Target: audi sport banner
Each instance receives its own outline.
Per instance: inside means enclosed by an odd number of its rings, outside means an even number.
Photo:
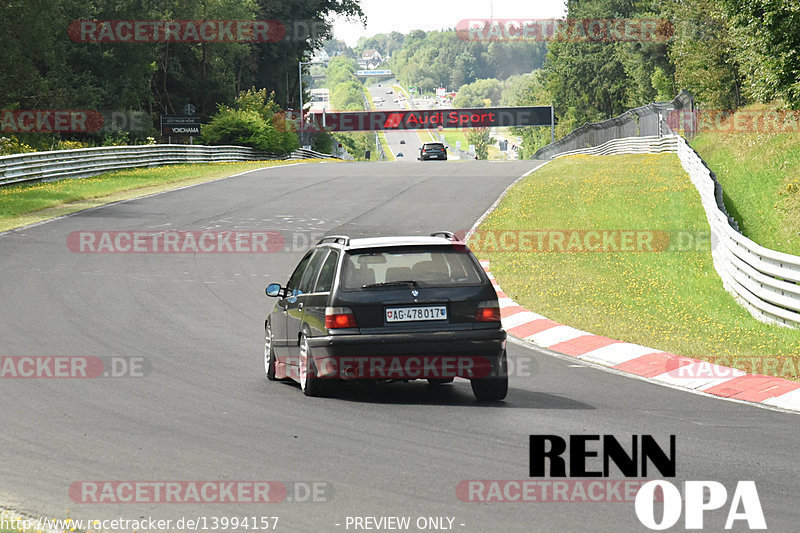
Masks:
[[[161,115],[161,133],[163,137],[172,136],[199,136],[201,128],[201,120],[199,116],[163,115]]]
[[[322,113],[311,113],[309,129],[318,129],[330,131],[357,131],[419,129],[436,128],[440,125],[445,128],[492,127],[551,125],[551,106],[535,106],[533,107],[515,107],[493,108],[427,110],[413,110],[346,112],[325,113],[324,118]]]

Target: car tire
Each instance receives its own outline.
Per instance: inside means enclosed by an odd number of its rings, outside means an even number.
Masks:
[[[508,382],[507,359],[506,353],[504,349],[499,362],[498,366],[495,370],[495,375],[488,377],[471,379],[471,386],[475,396],[478,401],[497,401],[502,400],[506,397],[508,389]]]
[[[430,385],[435,386],[439,386],[445,384],[452,383],[454,380],[453,376],[449,378],[428,378],[427,380]]]
[[[306,335],[303,333],[300,338],[300,346],[298,366],[299,368],[299,381],[302,392],[307,396],[317,396],[321,395],[322,384],[317,376],[317,371],[310,349]]]
[[[265,339],[264,362],[267,379],[271,381],[277,381],[275,374],[275,365],[276,363],[272,337],[271,326],[267,321],[265,328]]]

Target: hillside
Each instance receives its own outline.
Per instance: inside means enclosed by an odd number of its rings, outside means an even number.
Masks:
[[[743,233],[761,246],[800,256],[800,130],[795,119],[794,131],[775,132],[774,116],[788,118],[788,113],[778,114],[774,109],[761,105],[753,105],[740,110],[733,119],[723,123],[714,131],[703,132],[690,143],[716,174],[723,188],[725,205],[729,212],[738,222]],[[777,124],[785,124],[791,130],[791,123],[783,120]],[[758,126],[765,123],[773,126]]]

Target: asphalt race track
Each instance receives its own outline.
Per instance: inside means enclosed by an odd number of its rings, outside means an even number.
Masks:
[[[385,131],[385,137],[390,148],[397,161],[417,161],[420,149],[423,143],[417,133],[417,130],[409,129],[411,130],[393,130]],[[404,105],[396,103],[393,100],[399,96],[396,92],[393,94],[386,94],[387,90],[391,89],[396,80],[390,80],[381,83],[380,88],[376,82],[366,87],[371,98],[377,97],[381,97],[385,99],[378,109],[382,111],[386,111],[408,109],[408,102]],[[426,140],[431,140],[426,130],[418,130]],[[401,140],[406,142],[401,145]]]
[[[624,442],[632,435],[651,434],[663,445],[676,434],[677,477],[670,481],[711,480],[722,482],[731,494],[738,480],[755,480],[769,531],[792,532],[800,522],[798,450],[800,416],[701,396],[621,376],[510,343],[508,358],[532,372],[512,372],[508,400],[497,404],[477,404],[466,380],[435,389],[423,382],[380,386],[348,385],[328,398],[308,398],[293,384],[266,382],[263,369],[263,322],[274,301],[262,293],[269,281],[285,282],[312,233],[347,233],[357,236],[468,229],[510,183],[538,164],[533,162],[303,164],[266,170],[83,212],[63,219],[0,236],[0,355],[78,355],[143,358],[149,371],[144,377],[81,379],[3,379],[0,418],[0,503],[33,512],[87,519],[156,517],[279,516],[278,532],[347,532],[347,516],[452,517],[454,530],[466,532],[594,532],[649,531],[636,520],[633,503],[469,503],[458,499],[455,488],[463,480],[529,480],[529,434],[612,434]],[[328,501],[263,504],[78,504],[70,499],[69,487],[82,480],[122,481],[263,480],[328,483]],[[68,250],[67,239],[72,231],[148,230],[277,230],[286,238],[288,251],[265,254],[81,254]],[[728,506],[706,515],[706,531],[722,531]]]

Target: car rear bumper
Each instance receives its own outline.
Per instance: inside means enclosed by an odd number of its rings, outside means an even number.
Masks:
[[[458,377],[469,378],[489,377],[499,371],[499,362],[506,344],[506,332],[499,329],[444,332],[427,332],[423,333],[334,335],[307,339],[319,377],[350,379],[409,379]]]

